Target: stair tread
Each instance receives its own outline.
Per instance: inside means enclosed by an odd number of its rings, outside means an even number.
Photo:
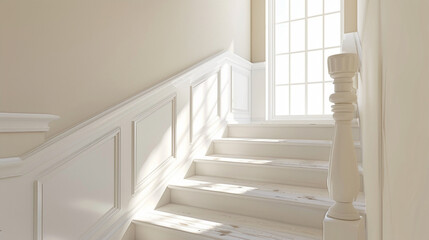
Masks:
[[[228,124],[228,127],[250,127],[248,128],[257,127],[270,127],[275,128],[302,127],[308,128],[317,127],[323,127],[332,128],[334,127],[334,123],[330,122],[325,122],[327,123],[234,123]]]
[[[296,159],[280,158],[260,157],[252,156],[242,156],[230,155],[218,154],[215,154],[196,158],[194,161],[197,162],[209,161],[216,162],[235,164],[248,164],[261,166],[284,167],[292,167],[307,168],[328,170],[329,161],[319,160]]]
[[[271,144],[296,145],[313,146],[326,146],[330,147],[332,145],[332,141],[330,140],[319,140],[297,139],[278,139],[270,138],[272,139],[262,138],[232,138],[226,137],[228,138],[222,138],[214,139],[213,141],[214,143],[219,142],[237,142],[250,143]],[[356,148],[360,148],[360,144],[359,140],[354,142]]]
[[[155,225],[175,230],[196,234],[205,237],[222,240],[236,240],[240,239],[259,240],[265,240],[269,239],[276,240],[322,240],[322,231],[317,229],[287,224],[266,220],[239,215],[175,204],[168,204],[158,209],[147,212],[143,212],[134,218],[134,223],[139,224],[139,223]]]
[[[230,155],[220,154],[214,154],[205,156],[194,158],[194,162],[212,162],[232,164],[244,164],[261,166],[276,167],[286,167],[305,168],[323,170],[327,171],[329,166],[329,161],[321,160],[298,159],[288,158],[273,158],[267,157],[245,156]],[[361,166],[359,166],[359,172],[362,172],[363,170]]]
[[[305,205],[311,207],[328,208],[334,203],[329,197],[327,189],[315,188],[280,184],[260,182],[228,178],[205,176],[192,176],[169,186],[169,188],[182,188],[226,194],[238,195],[242,197],[262,198],[267,200],[278,201],[284,201]],[[365,212],[364,194],[360,193],[354,205],[361,213]]]

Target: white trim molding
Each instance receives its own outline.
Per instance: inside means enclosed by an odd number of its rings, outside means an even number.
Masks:
[[[253,63],[252,66],[252,70],[265,70],[266,66],[266,62],[255,62],[257,63]]]
[[[45,132],[49,131],[49,123],[55,120],[59,119],[59,116],[47,114],[40,114],[18,113],[0,113],[0,132],[3,133],[31,132]]]

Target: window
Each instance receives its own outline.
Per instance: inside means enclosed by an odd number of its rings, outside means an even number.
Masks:
[[[270,86],[270,118],[275,119],[330,116],[331,112],[329,97],[333,92],[332,80],[328,74],[326,61],[327,57],[340,52],[341,38],[342,34],[341,27],[341,0],[270,0],[268,7],[268,18],[268,66]]]

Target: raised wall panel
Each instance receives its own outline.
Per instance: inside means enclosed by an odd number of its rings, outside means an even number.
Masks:
[[[219,76],[220,76],[220,82],[219,80],[220,88],[220,96],[221,108],[221,117],[223,118],[227,117],[230,112],[231,102],[231,76],[232,78],[231,69],[231,65],[227,64],[224,64],[221,68]]]
[[[252,121],[258,121],[256,122],[264,121],[266,117],[266,101],[267,97],[266,92],[266,73],[265,62],[261,62],[263,63],[258,63],[253,65],[252,71],[251,82],[251,115]]]
[[[219,119],[220,112],[219,95],[219,75],[217,72],[212,74],[208,77],[204,78],[195,85],[191,87],[191,129],[191,140],[202,133],[204,130],[217,120]]]
[[[233,67],[232,70],[232,112],[250,113],[250,98],[251,82],[250,71],[238,68]]]
[[[133,176],[134,192],[138,191],[146,178],[158,169],[170,159],[175,158],[175,119],[176,115],[175,110],[175,97],[171,97],[159,103],[151,109],[145,112],[134,121],[134,156],[133,165],[134,171]]]
[[[120,201],[119,164],[119,128],[113,132],[106,135],[90,144],[63,161],[61,165],[52,169],[36,182],[36,201],[35,205],[36,209],[35,215],[36,225],[36,239],[41,240],[77,239],[97,228],[106,218],[115,212],[120,208],[119,199]]]

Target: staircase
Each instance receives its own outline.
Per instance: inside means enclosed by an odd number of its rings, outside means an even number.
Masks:
[[[329,198],[326,183],[328,171],[328,163],[333,133],[333,124],[233,124],[228,126],[224,138],[213,140],[211,148],[206,155],[195,159],[187,178],[170,185],[161,201],[164,205],[152,211],[139,213],[133,221],[135,229],[135,240],[192,240],[215,239],[250,239],[254,240],[271,239],[292,239],[299,240],[322,239],[323,220],[328,209],[334,202]],[[364,196],[362,190],[354,205],[361,215],[365,216]],[[360,152],[358,128],[354,126],[353,133],[357,155],[360,162]]]

